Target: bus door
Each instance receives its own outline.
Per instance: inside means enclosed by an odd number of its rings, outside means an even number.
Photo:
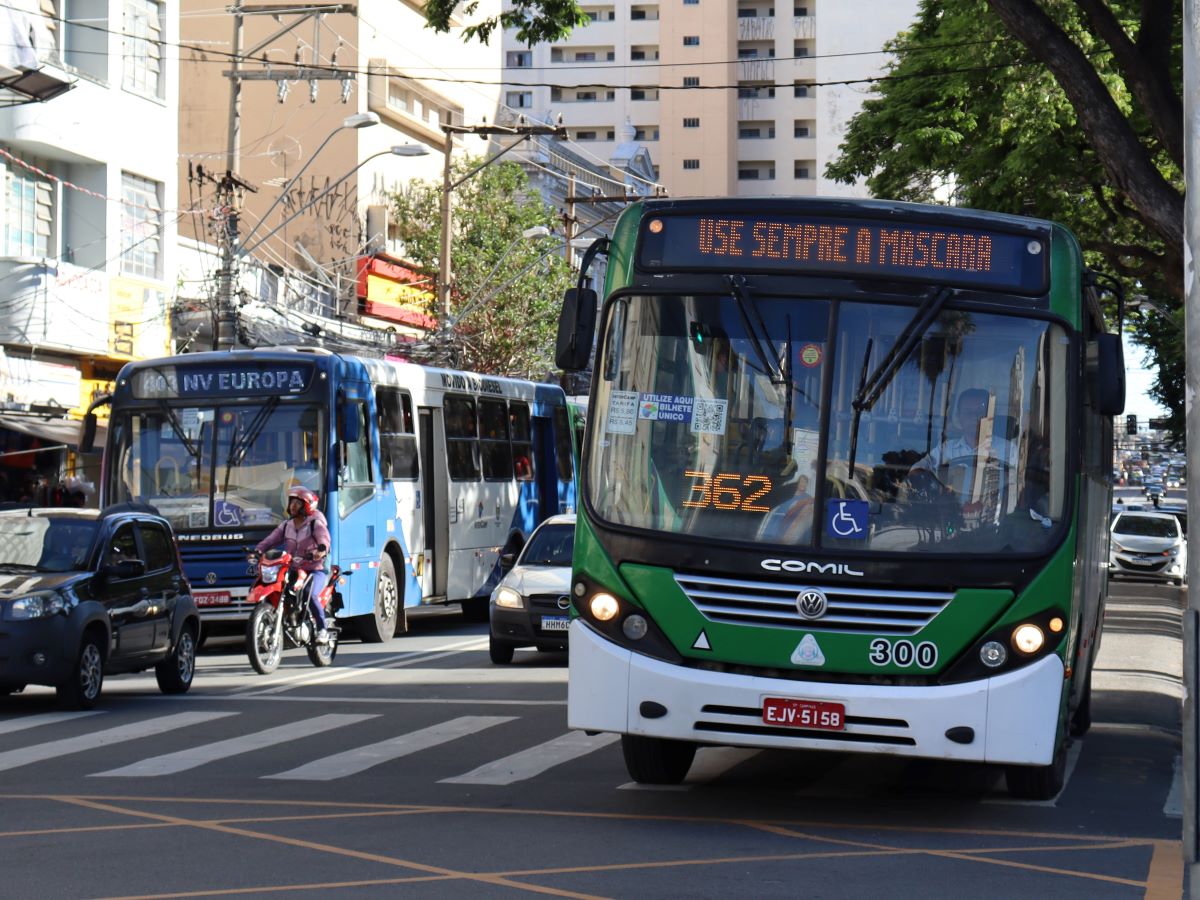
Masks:
[[[421,463],[420,488],[424,531],[424,557],[420,579],[423,597],[445,597],[447,592],[447,578],[449,554],[448,527],[448,475],[445,462],[447,452],[441,409],[421,407],[419,411],[420,445]],[[414,552],[421,552],[421,547],[414,547]]]
[[[535,469],[539,502],[539,522],[559,512],[558,479],[559,462],[556,457],[556,448],[554,419],[544,416],[534,416],[533,421],[533,437],[535,460]]]
[[[337,525],[334,550],[342,567],[355,573],[349,580],[349,615],[366,614],[373,609],[377,566],[384,536],[379,533],[380,503],[375,502],[378,476],[377,466],[376,437],[371,426],[374,421],[370,388],[366,383],[347,382],[340,388],[337,406],[338,426],[338,464],[336,509],[329,509],[329,519],[336,517]],[[344,440],[348,436],[356,436],[354,441]]]

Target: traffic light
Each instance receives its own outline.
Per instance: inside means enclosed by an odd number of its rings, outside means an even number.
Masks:
[[[1136,414],[1126,415],[1126,434],[1131,435],[1136,435],[1138,430],[1137,425],[1137,418]]]

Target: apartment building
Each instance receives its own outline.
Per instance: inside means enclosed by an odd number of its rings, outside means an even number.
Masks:
[[[260,341],[298,326],[311,334],[333,327],[324,319],[354,320],[345,335],[351,343],[364,336],[360,326],[416,337],[433,323],[435,289],[432,278],[407,269],[382,213],[389,195],[413,179],[440,182],[448,143],[441,125],[490,122],[499,100],[500,47],[462,41],[460,33],[438,34],[427,28],[420,0],[359,0],[354,14],[304,15],[302,6],[276,15],[246,15],[240,45],[251,58],[242,60],[236,175],[247,185],[240,193],[239,238],[244,252],[238,293],[244,316],[275,324],[256,335]],[[233,16],[200,0],[184,0],[182,78],[185,87],[180,112],[179,205],[215,208],[215,183],[226,171],[230,110],[229,56],[232,51]],[[213,340],[208,328],[224,217],[186,219],[180,226],[186,250],[186,271],[180,286],[184,310],[176,340],[181,349],[208,349]],[[452,155],[483,153],[487,146],[476,138],[459,136],[448,145]],[[498,13],[500,0],[484,0],[479,16]],[[402,147],[407,156],[390,153],[391,147]]]
[[[167,351],[168,299],[174,274],[178,78],[166,47],[178,40],[178,7],[158,0],[29,0],[0,9],[6,33],[22,43],[6,47],[0,71],[0,172],[3,178],[4,227],[0,249],[0,451],[0,499],[14,499],[36,480],[35,501],[49,503],[57,481],[77,465],[70,448],[77,443],[78,429],[66,416],[79,417],[97,394],[104,393],[125,361]]]
[[[672,196],[764,196],[862,193],[862,187],[833,184],[822,176],[826,164],[835,157],[849,119],[858,110],[869,86],[858,82],[882,72],[886,57],[876,51],[914,19],[917,0],[765,0],[615,0],[582,4],[591,22],[558,43],[522,46],[511,29],[504,34],[504,104],[546,121],[561,117],[571,140],[607,159],[620,142],[624,126],[651,152],[659,180]]]

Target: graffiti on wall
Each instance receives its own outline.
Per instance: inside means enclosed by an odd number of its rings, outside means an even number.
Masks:
[[[283,197],[281,218],[285,220],[298,212],[297,218],[288,226],[289,240],[297,240],[314,259],[324,262],[356,255],[360,251],[364,236],[363,226],[357,214],[357,187],[355,181],[347,180],[339,184],[334,177],[313,175],[298,181]]]

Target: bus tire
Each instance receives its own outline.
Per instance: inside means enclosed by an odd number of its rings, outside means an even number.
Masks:
[[[374,599],[374,608],[371,614],[360,617],[359,633],[362,640],[368,643],[381,643],[389,640],[396,634],[398,614],[401,603],[395,569],[390,556],[384,554],[380,561],[379,570]]]
[[[1006,782],[1009,793],[1013,796],[1022,799],[1045,801],[1053,799],[1062,791],[1065,782],[1067,747],[1067,740],[1060,738],[1051,764],[1046,766],[1008,766],[1006,770]]]
[[[1082,689],[1079,702],[1070,719],[1070,734],[1074,737],[1080,737],[1086,734],[1090,728],[1092,723],[1091,705],[1092,685],[1095,656],[1095,643],[1089,655],[1086,681]]]
[[[636,735],[624,734],[621,738],[622,751],[628,773],[637,783],[654,784],[679,784],[684,780],[695,756],[696,748],[695,743]]]

